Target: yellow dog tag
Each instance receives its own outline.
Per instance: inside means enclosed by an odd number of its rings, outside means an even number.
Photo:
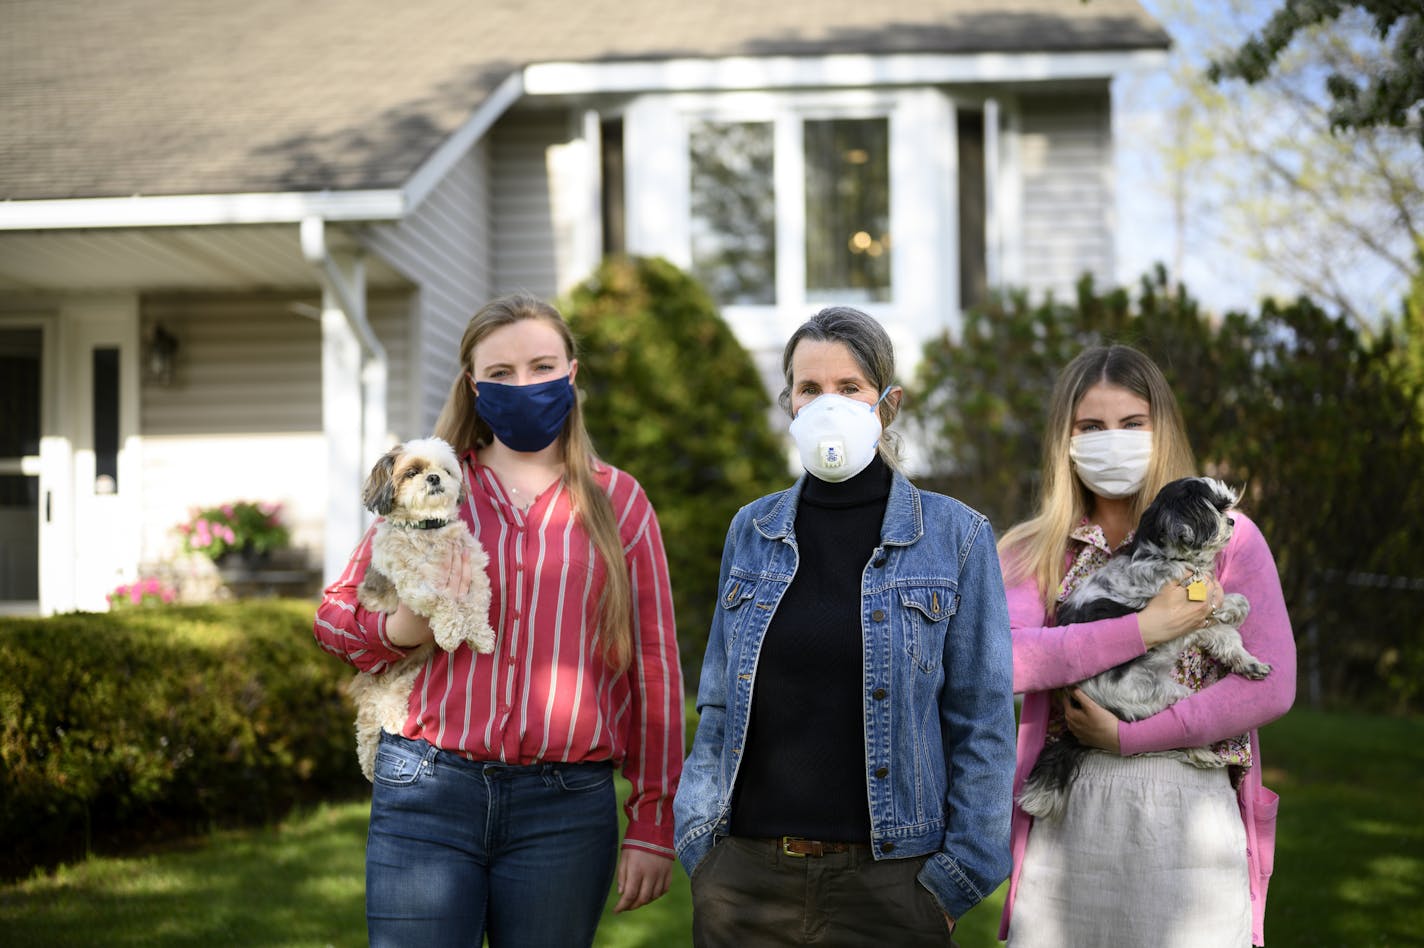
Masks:
[[[1207,600],[1207,585],[1202,579],[1195,579],[1186,586],[1187,598],[1191,601],[1200,602]]]

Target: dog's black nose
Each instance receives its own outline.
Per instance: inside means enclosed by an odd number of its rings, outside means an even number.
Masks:
[[[439,474],[433,473],[426,474],[426,481],[433,486],[438,486],[441,482],[441,478]]]

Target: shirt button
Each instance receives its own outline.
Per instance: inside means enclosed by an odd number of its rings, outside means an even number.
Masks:
[[[885,778],[889,774],[888,768],[882,766],[875,771],[874,775],[878,778]]]
[[[895,843],[886,841],[881,844],[880,848],[883,853],[889,853],[895,850]]]
[[[887,691],[883,688],[878,688],[872,693],[872,697],[876,700],[884,700],[887,696]]]
[[[873,621],[879,622],[884,620],[885,616],[884,610],[877,609],[872,612],[871,617]]]

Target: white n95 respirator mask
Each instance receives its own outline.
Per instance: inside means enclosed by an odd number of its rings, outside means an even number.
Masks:
[[[789,430],[797,446],[801,461],[807,472],[821,480],[832,483],[847,480],[864,470],[874,458],[882,427],[874,405],[834,393],[827,393],[819,396],[801,409],[791,422]]]

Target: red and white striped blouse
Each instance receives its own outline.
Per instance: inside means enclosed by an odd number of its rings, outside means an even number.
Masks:
[[[625,805],[629,820],[623,845],[673,857],[673,799],[683,760],[683,694],[665,552],[655,512],[641,486],[628,474],[605,464],[594,475],[612,501],[630,573],[634,647],[628,671],[615,677],[603,661],[597,621],[605,567],[587,532],[572,514],[570,495],[561,481],[542,492],[527,511],[518,510],[492,470],[479,464],[471,452],[463,458],[467,497],[461,514],[489,556],[487,572],[492,587],[491,622],[497,636],[493,654],[477,654],[464,645],[451,654],[436,650],[414,684],[404,734],[475,759],[510,763],[620,761],[633,790]],[[320,646],[361,670],[379,673],[406,654],[385,638],[385,615],[358,606],[356,590],[369,564],[372,531],[368,531],[341,577],[326,589],[313,628]]]

